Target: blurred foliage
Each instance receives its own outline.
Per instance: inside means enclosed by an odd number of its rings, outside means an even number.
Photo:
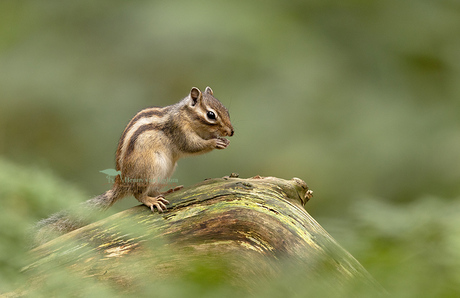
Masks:
[[[25,231],[30,223],[75,201],[82,201],[109,188],[101,170],[113,167],[117,141],[125,125],[137,111],[147,106],[172,104],[188,94],[191,87],[212,87],[216,95],[230,110],[235,134],[228,149],[181,161],[174,177],[185,185],[235,172],[246,178],[259,174],[285,178],[300,177],[315,191],[315,198],[306,205],[309,212],[389,290],[401,297],[452,297],[460,295],[459,242],[460,140],[460,3],[455,0],[362,1],[358,0],[226,1],[87,1],[65,2],[53,0],[44,2],[4,0],[0,4],[0,196],[4,205],[1,210],[0,291],[11,288],[11,282],[20,276],[12,273],[23,265],[26,244]],[[136,204],[135,199],[127,199],[114,207],[121,209]]]
[[[79,189],[67,182],[54,176],[49,170],[32,166],[19,166],[0,158],[0,197],[2,201],[2,207],[0,213],[0,240],[0,293],[6,290],[11,290],[11,283],[23,277],[18,273],[23,266],[27,265],[28,258],[26,257],[27,251],[32,245],[31,234],[34,223],[52,213],[55,208],[64,209],[81,201],[85,196]]]

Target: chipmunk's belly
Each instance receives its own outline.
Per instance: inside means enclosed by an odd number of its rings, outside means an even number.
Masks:
[[[151,167],[149,170],[150,174],[148,178],[149,180],[150,187],[158,188],[159,189],[163,187],[167,184],[169,179],[174,171],[176,166],[176,162],[171,158],[165,154],[160,152],[155,152],[153,158],[154,162],[151,163]]]

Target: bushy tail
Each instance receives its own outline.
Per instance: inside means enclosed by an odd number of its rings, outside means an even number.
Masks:
[[[57,237],[84,226],[90,223],[90,218],[94,216],[96,212],[100,212],[105,210],[121,197],[120,194],[112,189],[83,203],[74,210],[71,211],[65,210],[58,212],[45,219],[39,221],[35,226],[33,230],[33,247],[38,246],[47,242]]]
[[[111,206],[119,199],[119,193],[111,189],[98,196],[95,197],[83,203],[83,206],[88,209],[92,211],[96,210],[103,211],[110,207]]]

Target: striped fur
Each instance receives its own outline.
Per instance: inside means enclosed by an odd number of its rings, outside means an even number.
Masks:
[[[119,141],[116,153],[116,170],[122,173],[116,177],[112,189],[84,203],[82,208],[87,217],[94,211],[103,210],[109,207],[119,200],[128,195],[132,195],[142,203],[150,207],[156,206],[160,212],[167,202],[160,191],[164,187],[164,183],[173,173],[179,159],[186,156],[201,154],[217,149],[225,149],[229,143],[223,136],[232,136],[234,132],[227,109],[213,95],[212,88],[206,87],[204,94],[198,88],[192,88],[188,96],[176,104],[165,107],[153,107],[142,110],[133,117],[124,130]],[[38,225],[36,244],[42,243],[53,238],[82,226],[87,222],[89,218],[79,218],[71,217],[69,212],[63,211],[41,221]],[[208,112],[214,113],[215,119],[208,117]]]
[[[121,177],[117,179],[114,185],[114,189],[118,189],[119,196],[113,199],[117,200],[125,195],[132,194],[141,202],[145,203],[143,197],[160,195],[161,184],[154,182],[168,179],[172,174],[179,159],[185,156],[205,153],[217,148],[225,148],[229,141],[219,139],[223,136],[233,136],[233,130],[228,111],[213,95],[212,89],[207,87],[203,94],[198,88],[193,88],[188,96],[181,101],[173,105],[165,107],[153,107],[139,111],[128,124],[122,135],[117,148],[116,169],[121,171]],[[216,119],[210,119],[206,114],[210,111],[214,113]],[[147,183],[141,183],[137,181],[150,181]],[[135,183],[129,183],[132,179]]]

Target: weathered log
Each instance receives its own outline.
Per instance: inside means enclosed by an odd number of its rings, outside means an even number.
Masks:
[[[210,273],[219,275],[219,281],[247,289],[278,279],[280,274],[297,270],[302,273],[304,283],[315,282],[323,275],[327,275],[328,285],[336,292],[351,283],[362,283],[378,288],[377,284],[361,265],[332,238],[306,211],[304,207],[311,194],[305,182],[297,178],[285,180],[272,177],[243,179],[231,176],[218,179],[210,179],[191,187],[169,194],[167,198],[171,203],[167,212],[154,214],[144,206],[138,206],[116,214],[59,237],[33,250],[34,260],[23,270],[33,279],[35,287],[40,287],[53,269],[64,268],[76,276],[97,281],[127,291],[147,283],[156,283],[189,274],[192,268],[203,267]]]

